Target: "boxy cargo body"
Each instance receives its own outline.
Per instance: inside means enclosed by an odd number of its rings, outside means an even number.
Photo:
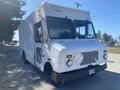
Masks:
[[[89,12],[83,11],[76,9],[69,8],[61,6],[48,3],[44,3],[33,12],[27,19],[23,21],[20,27],[20,33],[19,31],[20,37],[20,43],[21,53],[25,60],[29,61],[30,63],[39,68],[42,72],[46,70],[52,69],[52,77],[53,81],[57,81],[59,76],[59,81],[63,79],[66,80],[65,76],[66,77],[70,77],[70,78],[74,76],[77,77],[94,74],[97,72],[106,68],[107,56],[106,46],[102,43],[97,40],[93,25],[90,18]],[[48,68],[50,69],[45,69]]]

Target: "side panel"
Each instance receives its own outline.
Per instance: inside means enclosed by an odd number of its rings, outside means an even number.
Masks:
[[[42,72],[44,69],[44,65],[47,61],[45,60],[48,60],[48,54],[45,53],[46,47],[41,47],[45,45],[41,44],[43,43],[35,42],[35,24],[40,23],[38,22],[42,22],[42,25],[44,29],[44,35],[43,39],[47,39],[47,27],[44,17],[45,16],[44,13],[43,8],[40,8],[40,10],[36,10],[24,21],[22,23],[20,27],[20,32],[19,30],[20,34],[19,32],[20,36],[19,34],[20,38],[20,47],[22,52],[24,50],[26,54],[26,58],[31,64],[36,65]],[[44,58],[43,56],[44,54]]]
[[[36,14],[35,13],[34,11],[25,21],[23,21],[20,27],[19,35],[20,39],[20,47],[22,52],[24,50],[26,55],[26,59],[32,64],[34,65],[34,24],[37,22],[38,18]]]

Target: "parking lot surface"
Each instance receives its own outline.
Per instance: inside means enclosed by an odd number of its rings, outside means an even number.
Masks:
[[[70,81],[65,83],[65,85],[59,88],[53,86],[51,81],[49,78],[49,76],[42,73],[31,65],[32,64],[25,65],[22,60],[19,53],[19,48],[17,47],[2,47],[0,50],[0,90],[120,90],[120,55],[118,54],[109,54],[108,57],[109,57],[108,66],[107,70],[101,72],[94,76],[86,77],[75,80]]]

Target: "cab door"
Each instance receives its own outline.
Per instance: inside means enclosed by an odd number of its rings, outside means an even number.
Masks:
[[[35,66],[39,68],[41,71],[41,66],[43,58],[42,56],[43,54],[42,55],[43,51],[43,31],[42,24],[43,23],[39,22],[34,25],[34,30],[35,34],[34,32],[35,41],[34,50],[34,55],[35,53],[34,58]]]

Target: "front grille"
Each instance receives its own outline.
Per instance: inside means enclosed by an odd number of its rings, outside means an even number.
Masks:
[[[92,51],[90,52],[83,52],[82,54],[84,58],[81,64],[82,65],[90,64],[96,62],[97,59],[98,61],[98,51]]]

